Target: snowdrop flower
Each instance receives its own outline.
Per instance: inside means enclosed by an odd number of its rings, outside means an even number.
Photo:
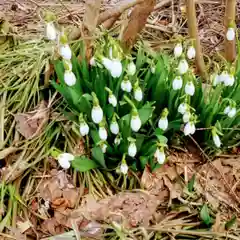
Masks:
[[[138,132],[141,127],[141,121],[138,113],[137,110],[133,110],[133,112],[131,118],[131,123],[130,123],[132,131],[137,132]]]
[[[135,100],[139,102],[142,101],[143,97],[143,93],[140,87],[136,87],[138,88],[134,89],[134,96]]]
[[[178,90],[182,88],[183,82],[182,77],[180,76],[176,76],[173,81],[172,85],[174,90]]]
[[[57,32],[53,22],[47,22],[46,25],[46,37],[49,38],[47,39],[52,41],[56,40],[57,36]]]
[[[233,86],[235,79],[233,75],[232,74],[229,74],[225,77],[224,81],[224,85],[227,86]]]
[[[191,117],[191,113],[188,111],[186,111],[183,116],[183,122],[185,123],[189,122]]]
[[[131,76],[135,75],[136,71],[136,64],[135,66],[134,62],[130,62],[127,67],[127,73]]]
[[[113,63],[111,62],[113,61],[105,57],[102,58],[102,63],[106,69],[110,71],[112,67]]]
[[[133,142],[130,142],[128,149],[128,155],[131,157],[135,157],[137,152],[137,148],[135,142],[131,141]]]
[[[93,56],[90,60],[90,62],[89,62],[91,66],[96,66],[96,61],[94,57]]]
[[[158,147],[154,155],[154,156],[157,160],[159,164],[163,164],[164,163],[166,158],[163,148],[159,149]]]
[[[158,127],[164,131],[168,128],[168,121],[167,117],[162,118],[164,117],[160,118],[158,122]]]
[[[91,115],[92,119],[94,123],[98,124],[102,121],[103,117],[103,112],[100,106],[95,106],[92,108]]]
[[[114,144],[118,146],[121,142],[121,138],[118,134],[114,140]]]
[[[74,160],[74,156],[72,154],[68,153],[61,153],[57,158],[57,159],[59,163],[62,168],[66,169],[70,168],[70,161]]]
[[[188,81],[186,85],[185,86],[185,93],[188,95],[193,96],[195,92],[195,87],[192,81]]]
[[[68,60],[70,60],[72,56],[72,52],[70,46],[67,44],[61,44],[59,48],[59,52],[62,58]]]
[[[194,59],[196,55],[196,51],[194,47],[192,46],[191,45],[188,49],[187,54],[188,59]]]
[[[151,73],[154,74],[155,74],[156,71],[156,67],[155,66],[151,66]]]
[[[100,147],[103,153],[106,153],[107,147],[107,146],[104,142],[100,144]]]
[[[114,59],[113,61],[112,59],[112,64],[111,69],[109,69],[110,72],[113,78],[117,78],[121,76],[122,72],[122,64],[120,60],[116,59]]]
[[[221,142],[220,138],[216,132],[216,131],[214,128],[212,131],[213,141],[217,148],[220,148],[221,144]]]
[[[88,124],[84,121],[83,120],[80,124],[80,132],[81,136],[85,136],[88,135],[89,131],[89,127]]]
[[[119,132],[119,126],[116,120],[115,121],[113,120],[110,125],[110,130],[113,134],[117,135]]]
[[[182,114],[183,114],[187,111],[188,107],[189,106],[185,103],[181,103],[178,108],[178,112]]]
[[[187,136],[191,134],[194,134],[196,130],[195,125],[193,122],[190,122],[186,123],[186,124],[184,128],[184,135]]]
[[[126,162],[127,161],[122,161],[121,165],[120,166],[120,172],[124,174],[125,176],[128,172],[128,166]]]
[[[76,77],[74,73],[72,71],[68,70],[67,69],[64,73],[64,81],[68,86],[72,86],[75,85],[76,81]]]
[[[124,79],[121,83],[121,88],[122,90],[127,92],[130,93],[132,89],[132,85],[130,81],[128,79]]]
[[[174,51],[174,56],[177,58],[181,56],[183,51],[183,48],[181,43],[179,43],[175,46]]]
[[[108,102],[114,107],[118,106],[117,105],[117,100],[115,96],[116,95],[110,94],[109,93]]]
[[[224,109],[224,114],[226,114],[226,115],[230,112],[231,108],[232,107],[228,106]]]
[[[233,109],[232,107],[228,113],[228,117],[232,118],[235,117],[235,116],[237,112],[236,108],[234,106]]]
[[[178,67],[178,71],[180,75],[181,75],[185,74],[188,70],[189,66],[188,68],[188,64],[186,60],[185,59],[181,59],[183,60],[180,60]]]
[[[226,35],[227,40],[229,41],[233,41],[235,38],[235,29],[231,27],[229,28],[228,29]]]
[[[107,131],[105,127],[104,126],[103,124],[102,126],[100,126],[98,131],[100,139],[106,141],[107,139]]]

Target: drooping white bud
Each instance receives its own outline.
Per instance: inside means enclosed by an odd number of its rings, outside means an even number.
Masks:
[[[52,41],[56,40],[57,36],[57,32],[53,22],[47,22],[46,25],[46,37],[49,38],[47,39]]]
[[[178,108],[178,112],[182,114],[183,114],[187,111],[188,107],[189,106],[185,103],[181,103]]]
[[[235,29],[230,27],[231,28],[228,28],[226,35],[227,40],[229,41],[233,41],[235,38]]]
[[[105,127],[100,126],[99,129],[99,131],[98,131],[100,139],[106,141],[107,139],[107,129],[106,131]]]
[[[181,56],[183,51],[183,48],[181,43],[179,43],[175,46],[174,51],[174,56],[177,58]]]
[[[191,113],[188,111],[186,111],[183,116],[183,122],[185,123],[189,122],[191,117]]]
[[[72,71],[66,70],[64,73],[64,81],[68,86],[72,86],[76,84],[76,77],[74,73]]]
[[[127,92],[130,93],[132,89],[132,85],[130,81],[126,79],[122,81],[121,84],[121,88],[122,90]]]
[[[124,175],[128,173],[128,164],[127,166],[126,162],[122,162],[120,166],[120,169],[121,173],[125,174]]]
[[[103,111],[100,106],[93,106],[91,113],[91,116],[94,123],[98,124],[102,121],[103,117]]]
[[[122,72],[122,64],[120,60],[116,59],[114,59],[113,61],[112,59],[112,64],[111,69],[109,69],[110,72],[113,78],[119,78],[121,76]]]
[[[235,117],[235,116],[237,112],[236,108],[234,107],[232,108],[231,109],[228,113],[228,117],[232,118]]]
[[[166,157],[164,151],[161,149],[157,148],[156,152],[155,152],[154,156],[157,160],[159,164],[163,164],[165,161]]]
[[[164,131],[168,128],[168,121],[167,117],[161,117],[158,122],[158,127]]]
[[[89,131],[89,127],[87,123],[85,122],[81,122],[80,125],[80,132],[81,136],[85,136],[88,135]]]
[[[70,168],[70,161],[74,160],[74,156],[72,154],[68,153],[61,153],[57,158],[57,159],[59,163],[62,168],[66,169]]]
[[[230,112],[231,108],[232,107],[228,106],[224,109],[224,114],[226,114],[226,115]]]
[[[132,157],[135,157],[137,152],[137,148],[135,142],[131,142],[129,145],[128,150],[128,155]]]
[[[114,107],[118,106],[117,105],[117,100],[115,96],[116,95],[110,94],[109,93],[108,102]]]
[[[131,124],[131,128],[134,132],[138,132],[140,130],[141,126],[141,121],[139,116],[138,114],[136,115],[132,115],[131,119],[131,123],[130,126]]]
[[[233,75],[231,74],[229,74],[225,77],[224,81],[224,85],[227,86],[233,86],[234,84],[235,79]]]
[[[192,46],[191,45],[188,49],[187,54],[188,59],[194,59],[196,55],[196,51],[194,47]]]
[[[143,97],[143,93],[140,87],[137,87],[134,91],[134,96],[135,100],[139,102],[142,101]]]
[[[189,67],[187,61],[185,59],[181,59],[183,60],[180,60],[178,67],[178,71],[180,75],[181,75],[185,74],[188,70]]]
[[[61,43],[59,50],[59,52],[62,58],[68,60],[70,60],[72,56],[72,52],[70,46],[68,44],[64,44],[62,45]]]
[[[214,143],[218,149],[219,147],[220,149],[221,143],[221,141],[218,135],[217,134],[213,134],[213,139]]]
[[[113,63],[111,62],[113,61],[105,57],[102,58],[102,63],[105,68],[110,71],[111,71]]]
[[[134,62],[130,62],[127,67],[127,73],[131,76],[135,75],[136,71],[136,64],[135,66]]]
[[[114,122],[111,122],[110,126],[110,130],[113,134],[117,135],[119,132],[119,126],[117,122],[116,121],[112,121]]]
[[[195,87],[192,81],[188,81],[186,85],[185,86],[185,93],[188,95],[193,96],[195,92]]]
[[[178,90],[182,88],[183,82],[182,77],[180,76],[176,76],[173,81],[172,85],[174,90]]]
[[[121,138],[118,134],[114,140],[114,144],[118,146],[121,142]]]
[[[103,142],[100,146],[103,153],[106,153],[107,147],[108,146],[104,143]]]
[[[193,122],[190,122],[186,123],[186,124],[184,128],[184,135],[187,136],[191,134],[194,134],[196,130],[195,125]]]

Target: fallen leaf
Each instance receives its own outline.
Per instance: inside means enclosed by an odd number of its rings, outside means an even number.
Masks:
[[[71,189],[67,188],[69,189],[64,189],[63,192],[63,198],[67,200],[68,200],[69,206],[70,208],[74,208],[77,202],[78,198],[78,194],[77,189]]]
[[[16,224],[17,224],[18,231],[19,229],[21,233],[23,233],[27,231],[28,229],[32,227],[32,225],[30,221],[24,221],[26,222],[19,221],[18,220]]]

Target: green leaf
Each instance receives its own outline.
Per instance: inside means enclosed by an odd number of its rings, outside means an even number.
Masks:
[[[226,230],[230,230],[236,222],[237,218],[236,215],[233,215],[231,219],[227,222],[226,221],[225,228]]]
[[[209,210],[207,205],[205,204],[204,204],[200,212],[200,217],[203,222],[207,225],[210,225],[212,222],[212,220],[209,214]]]
[[[101,166],[104,168],[107,168],[105,162],[104,155],[100,147],[98,146],[93,148],[92,147],[92,151],[91,149],[93,159]]]
[[[191,192],[193,192],[194,188],[195,179],[196,175],[194,174],[188,183],[188,187],[187,185],[188,189],[188,191]]]
[[[76,170],[80,172],[85,172],[98,167],[98,164],[95,162],[87,158],[87,157],[82,156],[80,157],[74,157],[76,158],[72,161],[71,162],[72,167]]]
[[[99,141],[100,143],[100,139],[101,140],[99,136],[98,131],[94,130],[91,130],[90,133],[91,137],[96,145]]]
[[[153,103],[148,102],[138,111],[139,115],[139,116],[141,120],[142,125],[144,125],[150,118],[151,117],[154,110]]]
[[[139,157],[141,169],[144,169],[147,163],[148,163],[148,158],[150,157],[146,156],[141,156]]]
[[[163,130],[159,128],[158,127],[155,131],[155,135],[157,136],[159,142],[163,144],[167,144],[168,140],[165,136],[161,135],[163,134]]]

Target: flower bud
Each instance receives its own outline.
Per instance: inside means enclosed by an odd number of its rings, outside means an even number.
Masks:
[[[135,142],[130,142],[128,149],[128,155],[131,157],[135,157],[137,152],[137,148]]]
[[[128,79],[124,79],[121,83],[121,88],[122,90],[127,92],[130,93],[132,89],[132,85],[130,81]]]
[[[186,123],[186,124],[184,128],[184,135],[187,136],[191,134],[194,134],[196,130],[195,125],[193,122],[190,122]]]
[[[57,32],[53,22],[47,22],[46,25],[46,37],[49,38],[47,39],[52,41],[56,40],[57,36]]]
[[[121,173],[125,174],[124,175],[128,173],[128,166],[125,161],[123,161],[120,166],[120,169]]]
[[[220,148],[221,144],[221,141],[219,137],[216,133],[211,134],[213,135],[213,141],[217,148]]]
[[[154,156],[157,160],[159,164],[163,164],[165,161],[166,157],[163,149],[161,148],[160,150],[158,147],[154,155]]]
[[[68,44],[64,44],[62,45],[61,43],[59,50],[59,52],[62,58],[68,60],[70,60],[72,56],[72,52],[70,46]]]
[[[114,59],[113,61],[112,59],[112,64],[111,69],[109,69],[110,72],[113,78],[119,78],[121,76],[122,72],[122,64],[120,60],[116,59]]]
[[[88,135],[89,131],[89,127],[85,121],[83,122],[81,122],[80,125],[80,132],[81,136],[85,136]]]
[[[72,71],[66,70],[64,73],[64,81],[68,86],[72,86],[76,84],[76,77],[74,73]]]
[[[118,146],[121,142],[121,138],[118,134],[114,140],[114,144]]]
[[[103,111],[99,105],[97,106],[93,106],[91,113],[91,116],[94,123],[98,124],[102,121],[103,117]]]
[[[196,51],[194,47],[192,46],[191,45],[188,49],[187,54],[188,59],[194,59],[196,55]]]
[[[182,88],[183,82],[182,77],[180,76],[176,76],[174,80],[173,79],[173,84],[172,85],[174,90],[178,90]]]
[[[137,112],[135,112],[132,114],[131,121],[131,127],[132,131],[137,132],[140,130],[141,126],[141,121],[139,116]]]
[[[182,114],[183,114],[187,111],[188,107],[189,106],[185,103],[181,103],[178,108],[178,112]]]
[[[136,87],[138,88],[134,89],[134,96],[135,100],[139,102],[142,101],[143,97],[143,93],[140,87]]]
[[[103,57],[102,59],[102,63],[105,68],[110,71],[112,68],[112,64],[113,66],[112,60],[111,60],[107,58]]]
[[[175,46],[174,51],[174,56],[177,58],[181,56],[183,51],[183,48],[181,43],[179,43]]]
[[[119,126],[117,122],[116,121],[112,121],[110,125],[110,130],[113,134],[117,135],[119,132]]]
[[[229,41],[233,41],[235,38],[235,29],[230,27],[231,28],[228,28],[226,35],[227,40]]]
[[[188,95],[193,96],[195,92],[195,87],[192,81],[188,81],[186,85],[185,86],[185,93]]]
[[[158,127],[164,131],[168,128],[168,121],[167,117],[161,117],[158,122]]]
[[[59,163],[62,168],[66,169],[70,168],[70,161],[74,160],[74,156],[72,154],[68,153],[63,153],[59,154],[59,155],[57,159]]]
[[[107,132],[105,128],[106,127],[100,126],[99,129],[99,131],[98,131],[100,139],[106,141],[107,139]]]
[[[185,123],[189,122],[191,117],[191,113],[188,111],[186,111],[183,116],[183,122]]]
[[[135,75],[136,71],[136,64],[135,66],[134,62],[130,62],[127,67],[127,73],[131,76]]]
[[[109,93],[108,102],[114,107],[118,106],[117,105],[117,100],[115,96],[111,93],[110,95]]]
[[[181,59],[183,60],[180,60],[178,67],[178,71],[180,75],[181,75],[185,74],[188,70],[189,66],[188,68],[188,64],[186,60],[185,59]]]

